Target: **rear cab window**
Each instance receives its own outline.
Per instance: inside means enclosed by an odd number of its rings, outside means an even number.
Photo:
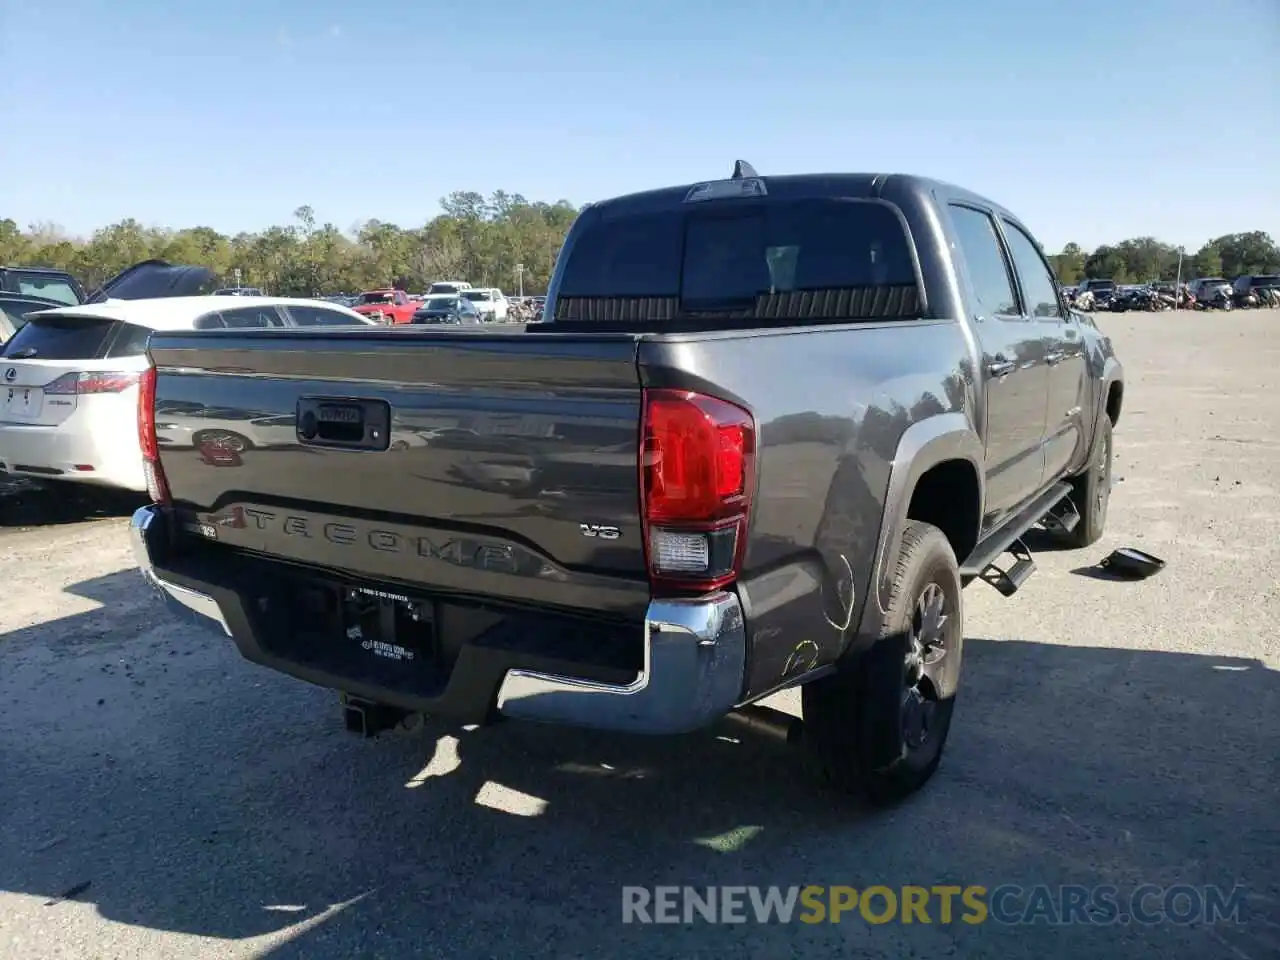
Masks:
[[[802,324],[912,318],[919,316],[920,292],[911,241],[895,209],[883,202],[857,199],[762,199],[693,204],[654,213],[621,214],[599,217],[575,237],[559,283],[555,322],[607,322],[632,326],[685,321],[721,328],[767,323]]]

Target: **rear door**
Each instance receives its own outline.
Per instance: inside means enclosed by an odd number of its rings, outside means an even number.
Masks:
[[[1061,477],[1074,465],[1084,462],[1091,424],[1087,419],[1089,387],[1083,341],[1077,322],[1064,310],[1057,293],[1056,282],[1039,246],[1025,229],[1007,218],[1002,218],[1002,226],[1019,280],[1023,299],[1032,325],[1038,328],[1046,347],[1045,360],[1048,377],[1044,440],[1045,479]]]
[[[983,353],[985,392],[986,497],[983,531],[991,529],[1040,489],[1044,473],[1043,441],[1049,388],[1045,335],[1039,324],[1031,321],[1018,298],[1012,267],[991,213],[976,207],[954,203],[949,205],[949,215],[963,258],[971,299],[977,312],[972,316]]]
[[[114,396],[126,403],[135,395],[139,374],[147,365],[145,350],[150,329],[112,319],[84,316],[32,316],[6,345],[0,360],[0,424],[58,426],[71,417],[88,396]]]

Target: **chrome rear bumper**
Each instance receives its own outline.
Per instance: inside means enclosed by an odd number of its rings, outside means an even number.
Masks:
[[[654,600],[648,606],[644,627],[644,666],[634,682],[620,686],[513,669],[508,671],[498,694],[498,710],[505,715],[525,719],[637,732],[680,733],[704,726],[730,711],[741,694],[745,668],[746,635],[740,602],[734,593],[721,593],[692,600]]]
[[[496,707],[501,714],[513,718],[638,733],[680,733],[706,726],[732,710],[742,694],[746,663],[746,633],[742,608],[736,593],[720,592],[702,598],[652,600],[648,606],[643,627],[643,667],[633,681],[622,686],[523,669],[515,651],[498,688]],[[130,521],[131,546],[142,575],[176,616],[232,637],[227,615],[212,596],[168,581],[156,571],[149,544],[160,542],[166,517],[153,505],[137,509]]]
[[[202,627],[215,629],[229,637],[231,632],[220,606],[212,597],[167,581],[157,575],[150,554],[147,538],[161,535],[159,527],[163,525],[164,518],[155,506],[149,505],[135,511],[130,520],[130,537],[132,552],[145,581],[154,588],[174,615]]]

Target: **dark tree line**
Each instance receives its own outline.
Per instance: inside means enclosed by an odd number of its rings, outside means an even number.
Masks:
[[[350,292],[393,285],[416,292],[434,280],[458,279],[515,292],[522,276],[526,294],[544,292],[564,235],[578,213],[566,200],[553,204],[527,201],[524,197],[499,191],[487,198],[477,193],[457,192],[441,201],[443,213],[419,228],[406,228],[372,219],[345,233],[332,223],[317,224],[311,207],[298,207],[290,224],[229,236],[205,226],[176,229],[146,227],[132,218],[101,228],[87,238],[72,237],[53,224],[35,224],[23,230],[12,219],[0,219],[0,264],[56,267],[70,271],[90,288],[131,264],[150,257],[210,267],[230,286],[239,270],[240,283],[281,295]]]
[[[1269,234],[1262,231],[1223,235],[1210,241],[1194,252],[1185,251],[1151,237],[1141,237],[1101,246],[1090,252],[1073,243],[1067,244],[1063,251],[1050,258],[1062,283],[1072,285],[1085,278],[1111,279],[1121,283],[1176,279],[1181,254],[1183,278],[1222,276],[1231,279],[1241,275],[1280,273],[1280,250]]]

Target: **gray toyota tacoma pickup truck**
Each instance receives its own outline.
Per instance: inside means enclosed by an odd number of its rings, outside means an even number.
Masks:
[[[1079,547],[1099,538],[1107,515],[1112,439],[1123,401],[1122,368],[1090,317],[1069,310],[1039,245],[1011,212],[971,192],[914,176],[867,174],[762,176],[740,161],[730,178],[634,194],[587,206],[566,237],[547,296],[544,323],[507,329],[327,328],[154,333],[140,400],[140,436],[155,502],[134,514],[130,528],[140,568],[173,607],[229,636],[246,659],[339,692],[349,727],[368,734],[412,712],[478,723],[508,717],[644,733],[679,733],[708,725],[787,687],[802,685],[803,722],[792,729],[829,782],[886,803],[915,791],[936,770],[951,722],[963,649],[962,587],[979,578],[1010,594],[1035,570],[1023,536],[1037,525]],[[216,413],[220,430],[200,433],[202,420]]]

